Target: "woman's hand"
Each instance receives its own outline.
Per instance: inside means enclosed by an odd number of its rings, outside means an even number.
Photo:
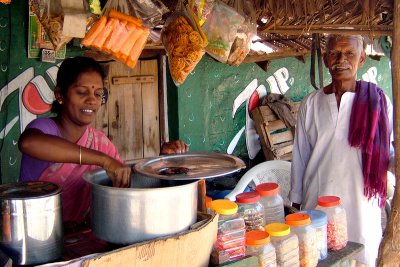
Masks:
[[[126,166],[118,161],[110,157],[108,157],[103,167],[112,181],[114,187],[128,187],[130,186],[131,176],[131,168]]]
[[[179,154],[185,153],[189,151],[189,148],[187,144],[186,144],[181,140],[173,140],[175,141],[167,142],[163,143],[160,154],[162,155]]]

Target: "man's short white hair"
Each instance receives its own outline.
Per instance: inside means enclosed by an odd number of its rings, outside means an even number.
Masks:
[[[344,35],[332,34],[328,34],[326,37],[326,45],[325,50],[328,51],[329,47],[329,43],[333,41],[331,40],[335,40],[339,38],[347,37],[352,38],[357,40],[359,47],[363,50],[367,49],[366,48],[366,44],[362,36],[360,35]]]

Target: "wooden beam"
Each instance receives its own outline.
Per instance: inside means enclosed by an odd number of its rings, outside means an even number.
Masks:
[[[398,154],[400,150],[400,80],[400,12],[400,0],[394,0],[393,11],[393,41],[391,58],[392,80],[392,89],[394,109],[394,125],[395,159],[396,165],[395,169],[396,179],[396,185],[391,207],[392,209],[389,223],[385,231],[385,234],[380,246],[377,264],[377,266],[399,266],[400,258],[400,248],[399,244],[400,236],[400,192],[399,188],[400,182],[400,159]]]
[[[248,55],[243,62],[246,63],[250,63],[263,61],[267,61],[269,60],[282,58],[289,57],[295,57],[302,56],[306,55],[310,53],[309,50],[304,50],[298,51],[288,50],[290,51],[278,52],[274,52],[269,54],[255,55]]]
[[[286,35],[303,35],[307,33],[311,34],[314,33],[340,34],[343,35],[365,35],[374,37],[383,36],[392,36],[392,30],[381,30],[372,28],[370,29],[332,29],[326,28],[314,29],[310,29],[305,26],[298,29],[289,29],[282,26],[275,27],[264,31],[260,31],[259,33],[276,33]]]

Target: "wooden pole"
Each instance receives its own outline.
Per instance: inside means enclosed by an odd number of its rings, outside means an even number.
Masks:
[[[380,246],[377,264],[377,266],[399,266],[400,260],[400,192],[399,188],[400,184],[400,159],[398,153],[400,150],[400,93],[400,25],[400,0],[394,0],[393,13],[393,41],[391,58],[392,80],[392,86],[394,110],[394,132],[396,164],[395,170],[396,176],[396,185],[394,195],[392,202],[392,210],[389,223],[386,229],[385,234]]]

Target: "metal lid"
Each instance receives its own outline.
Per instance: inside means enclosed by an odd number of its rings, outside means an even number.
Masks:
[[[61,193],[61,188],[56,184],[50,182],[38,181],[34,181],[32,182],[24,182],[12,183],[0,185],[0,199],[19,199],[38,198],[45,197]]]
[[[156,157],[157,158],[145,159],[140,161],[134,165],[134,170],[138,173],[144,176],[162,179],[179,180],[188,180],[214,178],[224,176],[234,173],[246,167],[245,163],[237,157],[220,153],[186,153],[184,154],[180,154]]]

